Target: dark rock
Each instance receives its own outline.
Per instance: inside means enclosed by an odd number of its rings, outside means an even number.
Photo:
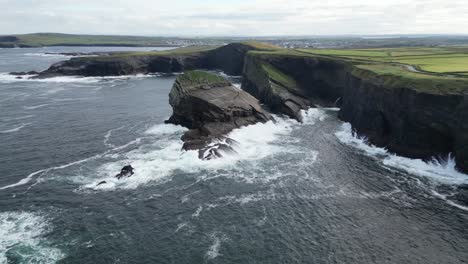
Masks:
[[[195,49],[193,52],[182,52],[146,54],[137,54],[127,53],[123,54],[115,53],[92,53],[88,55],[100,55],[93,57],[86,57],[74,58],[54,64],[48,69],[40,73],[38,77],[40,79],[66,75],[67,76],[114,76],[135,74],[158,73],[171,73],[197,69],[217,69],[222,70],[229,74],[238,75],[242,74],[245,56],[248,51],[259,49],[251,45],[240,43],[234,43],[218,48],[214,48],[210,50],[199,51]],[[65,55],[82,55],[79,53],[62,53]]]
[[[99,185],[107,184],[107,181],[103,181],[99,182],[96,186],[101,186]]]
[[[222,156],[222,153],[230,153],[234,152],[231,146],[234,142],[225,138],[224,135],[237,128],[261,122],[266,122],[273,119],[269,113],[265,111],[254,97],[243,91],[235,87],[223,78],[206,72],[196,71],[192,71],[178,77],[170,93],[170,104],[173,109],[173,114],[167,122],[184,126],[190,129],[181,139],[185,142],[183,148],[186,150],[200,150],[199,157],[203,159],[210,159]]]
[[[15,36],[0,36],[0,42],[15,42],[19,41],[19,38]]]
[[[9,74],[18,76],[31,75],[37,75],[40,73],[36,71],[31,71],[27,72],[12,72]]]
[[[134,169],[131,165],[127,165],[122,168],[120,173],[115,176],[116,178],[120,179],[125,177],[129,177],[133,175],[134,173]]]
[[[294,56],[283,55],[259,56],[248,54],[245,61],[243,88],[271,108],[273,112],[285,114],[300,120],[300,110],[314,104],[333,106],[338,99],[341,107],[338,117],[351,124],[358,134],[366,136],[371,144],[381,147],[385,147],[390,151],[406,157],[428,159],[434,156],[445,156],[452,152],[456,158],[457,168],[468,174],[468,123],[468,93],[443,93],[417,90],[410,87],[389,87],[387,78],[398,78],[386,76],[364,78],[356,72],[356,68],[340,60],[320,57]],[[279,82],[275,79],[284,80]],[[294,81],[283,81],[289,79]]]

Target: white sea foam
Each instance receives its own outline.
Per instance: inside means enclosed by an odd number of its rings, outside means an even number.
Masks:
[[[21,130],[23,128],[31,124],[32,123],[24,123],[14,128],[9,129],[0,131],[0,133],[4,134],[17,132]]]
[[[26,115],[26,116],[10,117],[4,117],[0,118],[3,122],[15,121],[27,119],[34,117],[36,115]]]
[[[209,259],[214,259],[221,255],[220,252],[221,245],[222,243],[227,241],[228,239],[228,237],[226,235],[215,232],[210,235],[210,239],[212,242],[207,252],[206,253],[206,257]]]
[[[199,217],[203,209],[203,206],[199,206],[196,211],[192,214],[192,217],[195,218]]]
[[[170,180],[177,170],[186,173],[195,173],[203,171],[198,177],[202,180],[212,179],[209,177],[235,177],[247,182],[262,181],[271,181],[283,176],[279,173],[275,172],[275,168],[266,168],[264,172],[259,171],[256,163],[265,158],[274,156],[280,153],[304,153],[303,149],[293,144],[288,144],[291,132],[301,125],[293,120],[276,117],[276,122],[260,123],[234,130],[226,136],[238,142],[233,147],[237,154],[230,154],[218,159],[208,160],[199,160],[197,151],[181,151],[183,142],[179,139],[187,129],[182,127],[169,124],[159,124],[148,129],[144,134],[153,139],[134,150],[113,156],[117,161],[106,163],[97,168],[96,174],[82,177],[84,188],[99,190],[132,189],[152,182],[156,184]],[[130,164],[136,169],[134,175],[129,178],[118,180],[113,176],[124,166]],[[313,119],[320,120],[325,114],[322,110],[310,110],[308,119],[311,123]],[[307,160],[310,165],[317,159],[318,153],[312,150],[307,150]],[[243,163],[241,168],[252,167],[252,170],[247,169],[248,173],[244,173],[244,169],[239,169],[239,162]],[[108,184],[97,184],[105,180]],[[233,170],[237,173],[225,173]]]
[[[43,236],[49,231],[49,225],[47,219],[35,213],[23,212],[4,212],[0,214],[0,263],[8,263],[12,262],[17,263],[13,260],[9,260],[7,256],[14,256],[22,260],[21,263],[55,263],[64,257],[64,254],[58,249],[51,246]]]
[[[103,144],[104,142],[104,145],[108,147],[113,148],[116,146],[110,143],[109,142],[113,132],[116,131],[120,130],[124,128],[124,126],[122,126],[114,129],[109,130],[106,134],[105,133]]]
[[[179,133],[189,130],[181,126],[170,124],[159,124],[154,126],[153,126],[146,131],[145,130],[145,134],[156,135],[165,135]]]
[[[32,79],[37,75],[23,75],[21,79],[18,79],[18,76],[7,73],[0,73],[0,83],[28,82],[57,83],[97,83],[105,81],[116,80],[123,80],[141,78],[149,78],[161,75],[157,74],[141,74],[131,75],[113,76],[93,77],[71,76],[61,76],[42,79]]]
[[[27,56],[40,57],[75,57],[73,56],[67,55],[56,53],[26,53],[23,55]]]
[[[28,110],[32,110],[48,106],[50,104],[39,104],[41,105],[29,106],[24,106],[24,108]]]
[[[447,196],[438,192],[434,190],[432,190],[432,194],[437,197],[443,200],[448,204],[461,210],[468,211],[468,207],[466,206],[461,205],[447,198]]]
[[[318,108],[311,108],[307,110],[301,110],[301,114],[303,118],[303,123],[307,125],[313,125],[318,121],[323,121],[327,118],[326,109]]]
[[[368,143],[365,137],[358,137],[352,130],[350,123],[345,123],[339,131],[334,133],[341,142],[359,149],[369,156],[376,158],[380,161],[382,165],[392,168],[407,172],[407,173],[428,178],[437,183],[448,184],[459,184],[468,183],[468,175],[462,173],[456,170],[456,166],[454,158],[450,155],[444,159],[438,159],[434,158],[430,161],[424,161],[420,159],[414,159],[398,156],[390,153],[384,148],[379,148]]]

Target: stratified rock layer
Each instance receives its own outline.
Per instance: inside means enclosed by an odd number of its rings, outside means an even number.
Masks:
[[[222,148],[222,152],[233,151],[229,147],[232,141],[223,137],[228,133],[234,129],[244,126],[255,124],[259,122],[266,122],[273,119],[269,113],[265,111],[255,98],[246,92],[235,87],[222,77],[210,73],[199,71],[189,71],[178,77],[170,93],[169,102],[173,109],[173,114],[167,122],[184,126],[190,129],[183,137],[184,145],[184,150],[189,150],[200,149],[200,158],[210,158],[214,156],[220,156],[215,152]],[[219,143],[208,147],[216,139]],[[214,147],[216,151],[212,150]]]

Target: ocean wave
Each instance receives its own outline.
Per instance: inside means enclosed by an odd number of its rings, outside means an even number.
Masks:
[[[10,117],[4,117],[0,118],[0,120],[2,120],[4,122],[16,121],[21,120],[28,119],[33,117],[36,115],[24,115],[26,116]]]
[[[141,141],[141,137],[136,139],[126,144],[118,146],[103,153],[99,154],[80,160],[69,163],[62,165],[39,170],[30,174],[24,178],[15,183],[0,187],[0,190],[10,189],[11,188],[28,184],[32,180],[38,175],[42,175],[51,171],[63,169],[82,164],[89,161],[98,159],[110,154],[115,151],[119,151],[128,147],[132,145],[137,144]]]
[[[448,204],[461,210],[466,211],[468,212],[468,207],[463,205],[461,205],[452,200],[449,199],[447,195],[440,193],[434,190],[431,190],[432,194],[440,199],[441,199],[444,201]]]
[[[50,105],[48,104],[39,104],[41,105],[28,106],[24,106],[24,108],[28,110],[32,110],[44,107]]]
[[[457,171],[454,157],[450,155],[445,158],[434,158],[429,161],[424,161],[420,159],[414,159],[403,157],[390,153],[384,148],[380,148],[368,143],[367,139],[364,137],[359,137],[353,132],[351,124],[346,123],[342,125],[340,130],[335,133],[335,136],[343,143],[357,148],[361,150],[367,155],[378,159],[382,165],[408,173],[413,175],[425,177],[431,180],[435,183],[443,184],[456,185],[468,183],[468,175],[462,173]]]
[[[24,212],[4,212],[0,214],[0,263],[55,263],[66,256],[58,249],[52,246],[43,236],[49,231],[50,226],[46,218],[36,213]]]
[[[37,75],[23,75],[21,79],[18,79],[18,76],[7,73],[0,73],[0,83],[28,82],[53,83],[97,83],[106,81],[119,80],[123,80],[143,78],[150,78],[159,76],[163,76],[160,74],[141,74],[131,75],[111,76],[93,77],[71,76],[61,76],[42,79],[31,79]]]
[[[23,128],[33,123],[24,123],[16,127],[11,129],[5,130],[0,131],[1,134],[5,134],[17,132],[21,130]]]

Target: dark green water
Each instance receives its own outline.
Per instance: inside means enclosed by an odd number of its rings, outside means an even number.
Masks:
[[[20,81],[3,73],[0,77],[0,162],[2,170],[0,177],[0,263],[465,263],[468,258],[468,211],[464,205],[448,200],[442,190],[468,182],[468,176],[455,172],[451,160],[446,164],[427,163],[389,155],[384,150],[364,145],[363,141],[352,136],[347,126],[336,118],[336,109],[313,109],[305,113],[305,123],[301,124],[278,117],[277,122],[252,126],[233,132],[230,136],[241,143],[237,148],[240,155],[208,162],[198,160],[195,153],[182,153],[180,137],[185,129],[162,123],[172,113],[167,98],[175,76],[138,76],[118,78],[63,78],[40,81]],[[1,49],[0,72],[44,69],[52,62],[64,59],[56,56],[41,56],[45,49]],[[113,177],[125,164],[131,164],[137,169],[134,177],[121,181],[116,181]],[[94,48],[48,48],[47,51],[82,51]],[[95,187],[102,180],[109,181],[107,185]]]

